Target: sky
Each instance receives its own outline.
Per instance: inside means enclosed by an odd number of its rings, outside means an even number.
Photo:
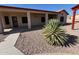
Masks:
[[[68,15],[72,15],[72,10],[70,9],[76,5],[77,4],[0,4],[0,5],[9,6],[13,6],[20,7],[24,8],[22,7],[27,8],[38,9],[51,11],[55,11],[59,10],[64,9],[70,14]],[[77,12],[79,12],[78,10]]]

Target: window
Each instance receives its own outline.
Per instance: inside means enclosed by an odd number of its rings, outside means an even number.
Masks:
[[[64,21],[64,17],[60,17],[60,22],[63,22]]]
[[[27,22],[27,17],[22,17],[22,23],[27,23],[28,21]]]
[[[41,22],[44,23],[45,23],[45,17],[41,17]]]
[[[5,22],[8,26],[9,23],[9,17],[8,16],[4,16]]]

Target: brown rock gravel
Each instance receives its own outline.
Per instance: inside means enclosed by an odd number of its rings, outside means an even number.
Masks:
[[[58,47],[49,45],[44,39],[42,32],[42,29],[39,30],[31,31],[30,31],[22,33],[21,34],[16,43],[15,46],[17,48],[25,54],[29,55],[42,54],[79,54],[79,44],[74,45],[69,47],[61,47],[63,46]]]

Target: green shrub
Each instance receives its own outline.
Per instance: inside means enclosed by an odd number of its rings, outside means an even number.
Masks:
[[[64,45],[67,41],[68,38],[67,37],[64,30],[62,28],[61,30],[61,25],[60,24],[57,20],[53,19],[51,19],[48,23],[48,24],[44,26],[43,33],[47,42],[52,45]]]

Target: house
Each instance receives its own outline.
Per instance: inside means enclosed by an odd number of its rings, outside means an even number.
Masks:
[[[30,29],[35,26],[43,25],[47,23],[49,19],[53,18],[54,19],[58,19],[62,24],[66,24],[67,17],[68,13],[67,14],[66,10],[54,11],[40,10],[27,8],[23,8],[10,6],[0,6],[0,33],[4,32],[4,29],[9,28],[18,27],[16,28],[21,27],[27,27],[25,28]]]

